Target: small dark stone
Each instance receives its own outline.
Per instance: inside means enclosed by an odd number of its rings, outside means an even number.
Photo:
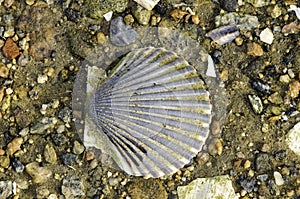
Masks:
[[[220,1],[222,9],[227,10],[225,11],[229,11],[231,12],[236,10],[238,6],[238,1],[236,0],[222,0]]]
[[[164,5],[160,3],[158,3],[154,8],[155,11],[159,14],[164,15],[166,13],[166,9]]]
[[[12,136],[11,133],[9,131],[5,131],[7,132],[4,132],[4,137],[7,142],[9,142],[13,140],[14,138],[13,134]]]
[[[22,163],[22,162],[17,159],[18,158],[13,158],[11,163],[14,170],[19,173],[23,172],[25,167]]]
[[[62,160],[65,165],[71,165],[76,162],[77,158],[78,157],[74,154],[70,153],[66,153],[62,155]]]
[[[238,177],[237,181],[243,188],[244,189],[249,193],[251,193],[254,189],[256,181],[255,178],[251,178],[245,175],[246,174],[242,174]]]
[[[97,194],[93,196],[93,199],[100,199],[100,195],[98,194]]]
[[[50,58],[54,58],[56,56],[57,52],[54,50],[52,50],[50,54]]]
[[[267,95],[271,94],[270,87],[268,84],[259,79],[256,79],[252,81],[251,84],[252,88],[258,92],[263,95],[267,94]]]
[[[286,151],[284,150],[278,150],[280,151],[276,151],[274,155],[275,159],[278,161],[282,161],[286,156]]]
[[[259,153],[258,155],[257,153],[257,156],[255,160],[255,168],[258,173],[264,173],[271,169],[272,167],[270,163],[270,160],[268,154],[263,153]]]
[[[60,146],[64,145],[67,141],[67,138],[62,134],[51,134],[50,136],[53,142],[56,146]]]
[[[79,11],[74,10],[70,8],[68,8],[65,10],[65,14],[68,20],[74,22],[78,22],[79,19],[81,15]]]
[[[215,64],[220,64],[221,62],[222,52],[218,50],[215,50],[212,55],[212,58]]]

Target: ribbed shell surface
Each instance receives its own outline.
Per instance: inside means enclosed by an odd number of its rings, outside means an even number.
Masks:
[[[182,58],[178,57],[175,53],[159,48],[146,47],[132,51],[123,58],[112,71],[108,78],[97,90],[94,95],[94,104],[92,112],[92,118],[99,128],[100,127],[111,143],[113,156],[120,168],[130,175],[149,177],[158,177],[176,172],[191,160],[202,148],[208,136],[211,119],[211,106],[209,94],[205,88],[205,84],[200,77],[195,68]]]

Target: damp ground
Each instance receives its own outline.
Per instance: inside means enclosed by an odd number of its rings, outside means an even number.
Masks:
[[[300,157],[290,149],[286,141],[287,134],[299,121],[300,102],[299,98],[300,82],[300,58],[299,21],[294,11],[288,11],[291,5],[300,6],[299,1],[281,1],[276,3],[269,1],[243,1],[243,3],[229,3],[225,1],[162,1],[151,11],[147,11],[132,1],[121,0],[104,3],[97,1],[26,1],[0,0],[0,43],[1,49],[0,82],[0,192],[4,197],[18,198],[116,198],[178,198],[176,187],[189,184],[193,179],[224,175],[230,175],[236,193],[242,198],[300,198]],[[220,122],[216,121],[213,138],[207,149],[194,158],[193,162],[173,175],[158,179],[147,179],[129,176],[124,173],[102,165],[90,152],[85,150],[77,134],[73,120],[72,101],[73,84],[81,64],[92,51],[107,40],[109,33],[109,22],[103,18],[104,13],[113,12],[112,18],[119,16],[123,17],[125,22],[135,28],[143,26],[168,26],[188,35],[203,46],[211,56],[225,86],[227,97],[226,118]],[[240,18],[250,15],[257,17],[259,23],[241,32],[232,42],[220,46],[205,36],[207,32],[216,28],[215,20],[219,15],[223,16],[228,13],[238,13]],[[265,43],[261,32],[269,27],[275,37],[270,44]],[[13,185],[16,185],[16,193],[11,194]],[[257,99],[250,104],[250,97]],[[227,20],[221,19],[221,24]]]

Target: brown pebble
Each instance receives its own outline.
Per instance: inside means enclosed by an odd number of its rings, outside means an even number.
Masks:
[[[241,166],[242,160],[243,159],[240,159],[236,160],[233,164],[234,168],[239,168]]]
[[[9,69],[2,63],[0,63],[0,77],[4,78],[8,78],[9,73]]]
[[[177,22],[181,21],[184,17],[186,15],[188,15],[188,13],[184,11],[177,9],[173,10],[170,12],[171,17]]]
[[[211,140],[208,146],[208,150],[209,154],[214,156],[215,155],[220,155],[222,154],[223,146],[221,140],[219,138],[215,138]]]
[[[210,157],[211,156],[207,153],[203,152],[199,152],[196,157],[196,160],[199,165],[203,165],[209,161]]]
[[[254,42],[253,43],[249,43],[247,46],[247,55],[250,55],[255,57],[260,56],[264,55],[263,54],[263,50],[262,47],[258,44]]]
[[[94,159],[95,157],[94,151],[88,150],[86,152],[86,160],[89,161]]]
[[[300,85],[299,81],[294,81],[296,82],[293,82],[289,84],[289,88],[288,95],[292,98],[297,98],[299,94],[300,89]]]
[[[14,154],[16,151],[20,150],[20,148],[23,142],[23,138],[21,137],[16,137],[18,138],[14,138],[7,146],[8,153],[10,156]]]
[[[9,59],[14,59],[20,55],[19,47],[17,45],[13,40],[14,39],[8,38],[5,43],[2,49],[2,52],[5,57]]]
[[[0,156],[0,167],[4,168],[8,168],[10,164],[10,160],[9,156]]]
[[[199,16],[197,15],[192,15],[192,22],[197,25],[200,23]]]

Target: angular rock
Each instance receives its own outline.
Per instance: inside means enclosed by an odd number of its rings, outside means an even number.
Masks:
[[[80,177],[68,175],[63,179],[63,183],[61,189],[62,193],[65,197],[70,199],[75,198],[83,198],[81,197],[85,195],[85,188],[83,182]]]
[[[2,52],[4,56],[8,59],[14,59],[20,55],[19,47],[18,46],[13,40],[14,39],[8,38],[5,43],[2,49]]]
[[[47,182],[47,181],[52,175],[52,171],[45,167],[42,167],[38,165],[40,164],[36,162],[32,162],[32,163],[27,164],[25,168],[26,172],[32,177],[34,183],[39,184]]]
[[[179,199],[209,199],[213,198],[224,199],[232,198],[230,199],[237,199],[238,195],[236,194],[232,185],[232,182],[227,174],[223,176],[219,176],[208,178],[198,178],[186,186],[179,186],[177,189]]]

